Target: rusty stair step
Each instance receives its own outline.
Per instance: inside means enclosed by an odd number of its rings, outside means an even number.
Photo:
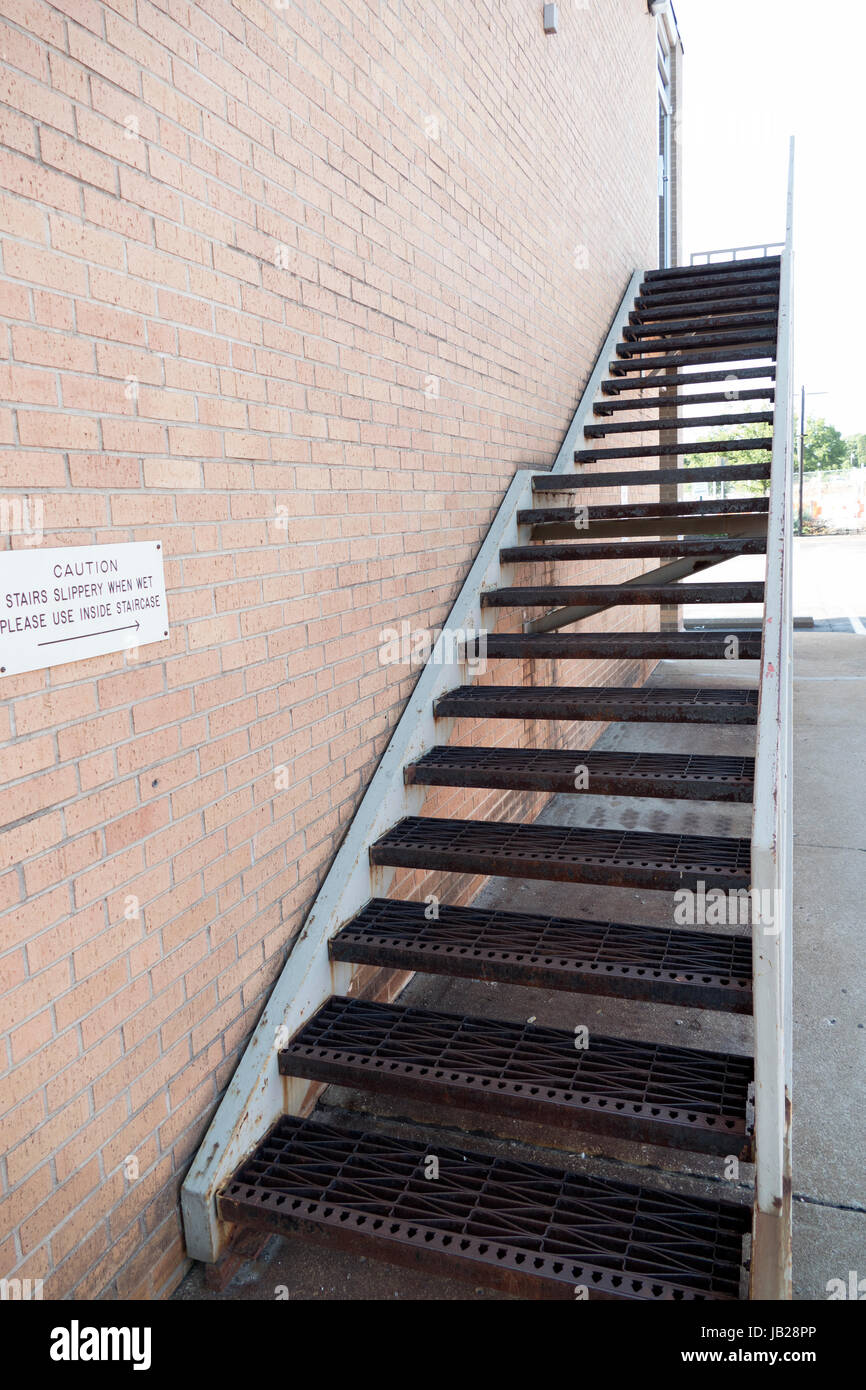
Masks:
[[[689,332],[683,336],[662,334],[656,337],[642,338],[634,342],[624,341],[616,345],[617,357],[631,359],[676,351],[724,348],[729,351],[757,344],[769,343],[773,335],[767,325],[753,329],[733,330],[722,330],[713,333]]]
[[[518,524],[533,526],[561,522],[574,524],[577,520],[626,520],[630,518],[667,517],[677,518],[764,513],[768,511],[769,500],[765,495],[743,498],[718,498],[665,502],[660,501],[621,504],[579,506],[543,507],[526,508],[518,510]]]
[[[663,369],[725,363],[731,364],[728,372],[723,376],[742,375],[737,364],[752,359],[774,359],[776,351],[775,339],[747,345],[710,349],[702,349],[691,343],[687,348],[656,355],[639,355],[618,357],[607,365],[612,378],[634,372],[657,372]],[[664,384],[672,384],[667,378]]]
[[[430,748],[421,758],[405,767],[404,776],[406,784],[541,791],[563,793],[751,803],[754,787],[754,758],[620,751],[533,749],[447,745]]]
[[[680,304],[687,306],[692,303],[709,302],[722,304],[742,302],[750,298],[770,298],[778,302],[780,291],[780,276],[775,274],[743,278],[729,278],[724,281],[706,281],[702,284],[690,284],[682,286],[660,284],[656,287],[650,282],[642,282],[634,302],[637,309]]]
[[[629,312],[629,322],[633,325],[647,324],[657,320],[666,321],[681,318],[686,314],[702,319],[706,316],[764,312],[777,309],[779,302],[779,293],[755,294],[746,294],[736,291],[734,297],[727,299],[720,297],[703,297],[696,292],[676,298],[672,303],[661,302],[657,297],[638,297],[635,301],[635,308]]]
[[[753,725],[757,722],[757,689],[707,686],[702,688],[653,686],[629,687],[507,686],[474,684],[460,687],[439,698],[434,705],[434,716],[438,718],[452,717],[615,722],[660,722]]]
[[[372,864],[497,876],[624,886],[640,886],[661,890],[697,887],[735,889],[750,887],[750,842],[747,838],[669,835],[624,830],[419,817],[407,817],[393,826],[370,847]]]
[[[754,1065],[750,1057],[635,1041],[589,1033],[587,1047],[577,1047],[573,1033],[527,1023],[476,1017],[332,996],[278,1053],[279,1073],[417,1101],[485,1112],[485,1117],[513,1117],[558,1128],[582,1130],[629,1140],[750,1159],[752,1146],[747,1112]]]
[[[779,269],[763,272],[757,271],[747,276],[726,275],[697,277],[681,283],[643,280],[639,286],[635,302],[645,299],[652,303],[666,299],[719,300],[731,297],[754,295],[779,297],[781,278]]]
[[[629,486],[654,486],[665,484],[770,479],[771,466],[769,460],[766,464],[719,465],[702,468],[678,468],[602,473],[538,474],[533,477],[533,490],[540,492],[560,492],[575,489]]]
[[[747,513],[721,511],[699,515],[667,515],[660,511],[611,520],[594,520],[585,524],[582,517],[575,517],[567,522],[540,524],[532,527],[532,539],[540,541],[569,541],[576,533],[585,534],[593,540],[606,540],[611,538],[676,537],[692,536],[703,539],[721,536],[728,538],[758,535],[766,536],[767,514],[750,509]]]
[[[702,275],[725,275],[748,272],[758,269],[779,270],[781,266],[781,255],[741,258],[734,258],[730,260],[685,266],[671,266],[652,269],[645,272],[645,277],[648,281],[657,282],[664,280],[683,281]]]
[[[539,659],[561,660],[623,658],[637,660],[657,658],[709,660],[736,660],[759,659],[761,651],[761,631],[738,629],[735,622],[725,631],[564,633],[488,634],[485,639],[486,659],[528,660]],[[729,640],[731,636],[737,637],[737,647],[731,650]]]
[[[531,540],[547,542],[570,541],[575,534],[585,535],[593,541],[608,540],[613,538],[694,537],[704,540],[719,536],[730,538],[766,535],[767,514],[750,508],[746,513],[739,510],[729,512],[722,510],[694,515],[684,515],[678,510],[669,516],[661,507],[675,507],[679,504],[655,504],[655,509],[616,519],[587,521],[578,511],[567,521],[534,524],[531,529]],[[639,504],[650,509],[654,504]],[[745,499],[725,499],[735,501]]]
[[[601,381],[601,389],[604,395],[621,395],[625,393],[637,393],[649,390],[656,391],[663,387],[667,388],[700,384],[725,383],[730,387],[731,382],[760,379],[774,380],[776,373],[775,363],[771,361],[759,367],[743,367],[738,364],[735,371],[731,367],[705,372],[686,371],[681,373],[666,371],[663,377],[655,370],[660,364],[666,367],[686,366],[690,365],[678,356],[660,362],[656,360],[652,374],[631,381],[622,374],[628,370],[628,364],[620,362],[609,364],[618,375]],[[637,409],[643,408],[643,402],[637,394],[629,403],[630,407]],[[604,401],[599,405],[604,408]]]
[[[605,417],[614,415],[618,412],[657,409],[704,404],[729,404],[746,400],[775,400],[775,391],[773,387],[738,390],[735,397],[726,392],[718,392],[683,394],[663,396],[659,395],[647,398],[596,401],[594,405],[594,415]],[[664,381],[656,382],[647,382],[647,389],[658,389],[659,385],[665,385]],[[620,388],[623,383],[617,382],[616,387]]]
[[[738,336],[732,341],[748,341],[752,334],[743,335],[741,330],[760,329],[760,335],[775,327],[778,320],[778,313],[763,311],[756,311],[749,313],[720,315],[716,313],[662,321],[654,320],[647,324],[631,322],[623,328],[623,336],[626,342],[642,343],[656,335],[661,341],[662,348],[668,346],[668,336],[680,334],[696,335],[699,341],[703,334],[731,333],[737,330]],[[719,341],[714,335],[713,341]]]
[[[589,438],[603,437],[608,434],[627,432],[653,433],[657,432],[684,429],[699,429],[745,423],[755,424],[759,423],[772,424],[774,417],[773,412],[746,411],[737,413],[728,413],[720,415],[664,417],[649,420],[608,422],[601,424],[584,426],[584,435]]]
[[[565,585],[539,585],[506,587],[481,593],[481,603],[486,606],[515,608],[547,606],[596,604],[605,605],[654,605],[679,604],[762,603],[764,599],[764,581],[697,582],[658,584],[630,582],[626,584]]]
[[[780,286],[780,275],[778,269],[767,272],[756,271],[748,275],[727,275],[695,277],[681,281],[652,281],[645,279],[639,284],[636,299],[651,296],[660,298],[680,296],[691,291],[698,291],[703,295],[723,295],[728,292],[737,290],[750,293],[778,293]]]
[[[714,441],[659,443],[637,446],[617,445],[607,448],[576,450],[574,454],[575,462],[593,462],[608,459],[683,455],[705,453],[709,454],[726,452],[772,450],[773,434],[753,439],[722,439]]]
[[[525,1298],[575,1300],[575,1288],[585,1289],[587,1298],[656,1302],[734,1300],[740,1296],[744,1242],[751,1220],[749,1207],[564,1171],[515,1158],[494,1157],[435,1142],[438,1179],[428,1179],[431,1142],[322,1124],[318,1119],[283,1116],[241,1165],[217,1198],[220,1219],[334,1247],[359,1255],[461,1278]]]
[[[587,993],[748,1014],[752,1007],[752,954],[750,938],[683,929],[437,905],[438,918],[427,920],[428,907],[422,902],[373,898],[330,942],[330,959],[398,969],[580,993]]]
[[[530,563],[554,561],[573,561],[602,559],[687,558],[702,558],[729,557],[741,554],[762,554],[766,552],[766,535],[727,538],[642,540],[632,541],[541,542],[533,544],[503,547],[500,552],[501,563]]]

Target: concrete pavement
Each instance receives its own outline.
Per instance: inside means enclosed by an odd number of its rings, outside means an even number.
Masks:
[[[793,610],[795,617],[809,617],[822,624],[848,620],[855,632],[866,631],[866,535],[794,537]],[[765,562],[763,556],[737,556],[683,582],[747,582],[763,579]],[[683,617],[689,620],[730,616],[732,609],[725,605],[683,605]],[[761,605],[737,605],[736,614],[742,618],[761,618]]]

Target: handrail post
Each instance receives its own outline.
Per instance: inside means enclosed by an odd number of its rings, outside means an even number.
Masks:
[[[750,1298],[783,1300],[791,1297],[792,870],[791,860],[792,656],[793,372],[792,368],[794,139],[790,143],[785,247],[781,262],[774,426],[767,539],[767,564],[756,749],[754,801],[751,844],[753,904],[752,919],[755,1052],[755,1117],[756,1183],[751,1270]]]

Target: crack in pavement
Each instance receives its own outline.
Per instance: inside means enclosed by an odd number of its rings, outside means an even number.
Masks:
[[[852,1212],[866,1216],[866,1205],[832,1202],[817,1197],[813,1197],[803,1193],[792,1193],[792,1200],[806,1204],[813,1205],[832,1210]]]

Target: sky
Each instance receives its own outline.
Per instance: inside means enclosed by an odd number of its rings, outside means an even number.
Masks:
[[[795,135],[795,383],[807,389],[806,415],[824,417],[845,434],[866,432],[866,335],[859,324],[864,288],[861,266],[866,234],[866,0],[673,0],[684,49],[683,100],[678,134],[683,161],[684,253],[736,246],[784,239],[789,135]]]

